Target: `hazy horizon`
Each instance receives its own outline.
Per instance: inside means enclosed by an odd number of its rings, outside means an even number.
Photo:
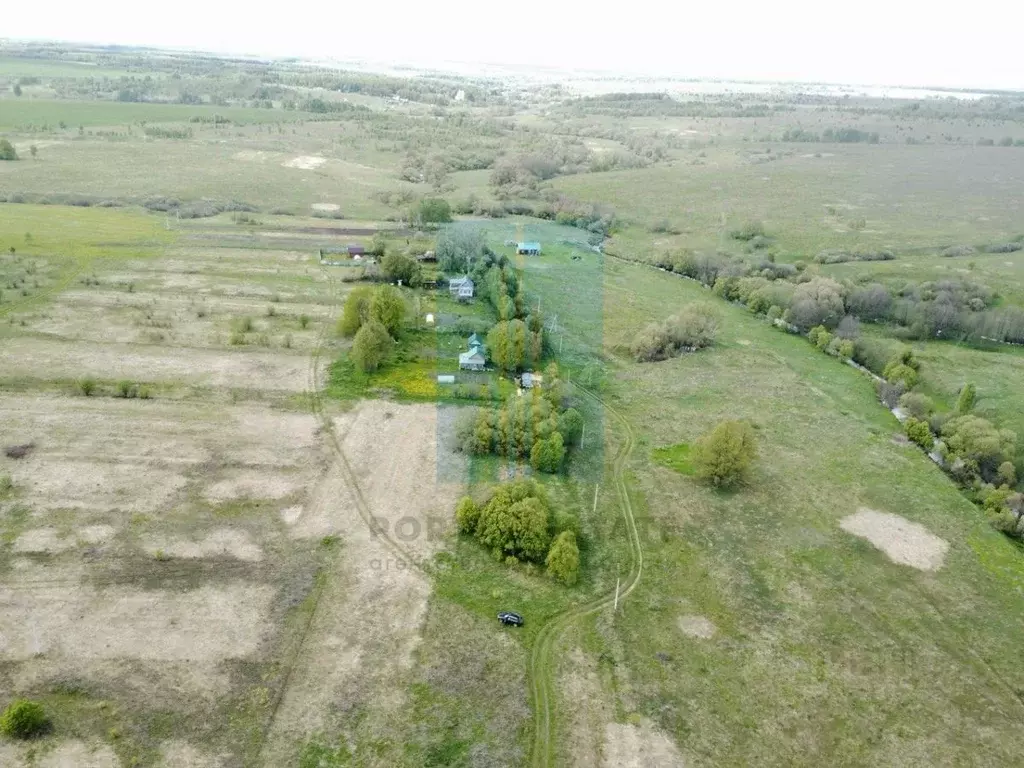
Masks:
[[[694,9],[671,8],[664,12],[653,0],[637,0],[629,16],[609,18],[569,5],[554,6],[535,0],[525,0],[512,8],[481,8],[465,0],[453,0],[443,9],[421,6],[325,8],[305,0],[289,4],[289,13],[264,14],[233,0],[215,5],[183,0],[154,24],[154,16],[123,0],[98,0],[86,6],[60,2],[44,16],[20,6],[8,10],[3,38],[13,41],[47,41],[97,45],[127,45],[282,58],[353,60],[437,68],[473,66],[588,71],[631,76],[748,81],[1024,90],[1024,68],[1019,66],[1017,33],[1024,11],[987,0],[973,4],[970,16],[931,6],[917,0],[899,5],[868,0],[847,11],[822,10],[821,3],[791,0],[770,7],[744,2]]]

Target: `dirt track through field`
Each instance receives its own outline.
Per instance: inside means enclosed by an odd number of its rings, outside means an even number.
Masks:
[[[406,436],[403,431],[415,428],[415,413],[394,415],[390,410],[368,406],[340,420],[327,414],[319,388],[321,359],[329,324],[325,324],[309,362],[307,391],[323,437],[335,459],[321,489],[312,497],[317,508],[296,512],[296,529],[313,518],[313,530],[325,524],[341,537],[341,547],[323,568],[314,590],[307,620],[286,656],[284,677],[266,726],[257,764],[270,768],[294,763],[300,744],[327,731],[339,708],[360,707],[373,698],[374,708],[384,721],[399,708],[403,696],[398,680],[412,664],[431,584],[419,564],[430,544],[417,539],[415,553],[381,529],[377,515],[388,512],[389,496],[404,494],[387,483],[375,491],[373,477],[361,485],[359,475],[395,463],[394,470],[413,476],[407,481],[414,486],[424,480],[414,461],[423,458],[423,436]],[[356,444],[378,441],[354,460],[345,450],[350,438]],[[419,514],[436,501],[436,494],[420,494]],[[390,441],[380,434],[398,428]],[[403,416],[409,416],[414,426],[406,428]]]
[[[530,660],[529,675],[533,700],[535,731],[531,764],[537,768],[554,765],[552,724],[554,709],[554,657],[557,644],[564,631],[576,620],[613,605],[617,597],[619,601],[626,599],[639,583],[643,572],[643,553],[623,469],[635,446],[635,434],[627,419],[594,393],[577,385],[578,389],[601,406],[619,422],[624,438],[613,461],[613,480],[627,530],[631,553],[630,571],[618,589],[577,608],[554,617],[538,633]]]

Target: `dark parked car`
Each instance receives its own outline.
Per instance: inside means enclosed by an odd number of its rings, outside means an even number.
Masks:
[[[524,626],[524,620],[522,616],[516,613],[508,611],[498,612],[498,618],[504,625],[511,626]]]

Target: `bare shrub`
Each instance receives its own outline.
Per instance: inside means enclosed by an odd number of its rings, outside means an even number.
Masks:
[[[631,345],[631,352],[637,361],[644,362],[667,359],[687,351],[695,351],[712,345],[716,339],[719,323],[719,313],[709,304],[701,303],[689,306],[679,313],[662,322],[649,324],[636,336]]]
[[[29,443],[12,445],[8,446],[4,449],[4,453],[8,458],[17,459],[21,459],[27,456],[35,447],[35,443],[31,442]]]

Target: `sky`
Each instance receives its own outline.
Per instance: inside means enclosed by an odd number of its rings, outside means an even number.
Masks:
[[[46,4],[10,3],[4,10],[0,38],[57,40],[180,48],[238,54],[410,62],[435,67],[446,61],[698,78],[1024,89],[1024,56],[1020,35],[1024,22],[1024,4],[1018,0],[975,0],[969,3],[916,0],[856,0],[847,4],[828,0],[724,0],[693,4],[670,0],[635,0],[614,4],[568,0],[513,0],[503,3],[474,0],[319,2],[308,0],[255,3],[250,0],[180,0],[162,5],[134,0],[50,0]]]

